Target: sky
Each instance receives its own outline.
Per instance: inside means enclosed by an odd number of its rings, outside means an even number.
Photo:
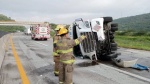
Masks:
[[[17,21],[28,21],[41,22],[46,21],[51,23],[64,24],[71,24],[75,19],[79,18],[83,18],[84,20],[97,18],[100,17],[110,16],[114,18],[112,19],[117,19],[123,17],[132,16],[146,13],[150,13],[150,0],[0,0],[0,14],[3,14],[16,20]]]

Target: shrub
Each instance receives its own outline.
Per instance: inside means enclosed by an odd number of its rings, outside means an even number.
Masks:
[[[148,32],[144,35],[149,36],[150,36],[150,32]]]
[[[54,37],[55,33],[54,31],[50,31],[51,38],[52,37]]]

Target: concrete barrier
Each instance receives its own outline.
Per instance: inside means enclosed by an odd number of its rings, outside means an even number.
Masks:
[[[8,48],[8,44],[10,36],[10,34],[6,34],[8,35],[4,35],[4,36],[0,38],[0,68],[1,70],[1,66],[6,52],[7,52]]]
[[[9,33],[7,32],[0,31],[0,38],[7,34]]]

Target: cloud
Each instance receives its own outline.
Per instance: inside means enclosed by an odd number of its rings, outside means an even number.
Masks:
[[[82,18],[86,19],[90,19],[98,17],[107,16],[111,16],[116,19],[117,18],[135,15],[146,13],[150,12],[149,9],[150,9],[150,5],[149,0],[138,0],[140,1],[134,0],[29,0],[31,1],[23,0],[0,0],[0,13],[2,13],[9,16],[16,20],[31,21],[48,21],[54,23],[71,23],[75,20],[74,19],[82,17]]]

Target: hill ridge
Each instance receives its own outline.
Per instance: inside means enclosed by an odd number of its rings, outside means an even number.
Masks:
[[[116,19],[112,22],[115,22],[119,24],[119,30],[125,30],[140,31],[150,31],[150,13],[147,13],[143,14],[132,16],[120,18],[118,19]]]

